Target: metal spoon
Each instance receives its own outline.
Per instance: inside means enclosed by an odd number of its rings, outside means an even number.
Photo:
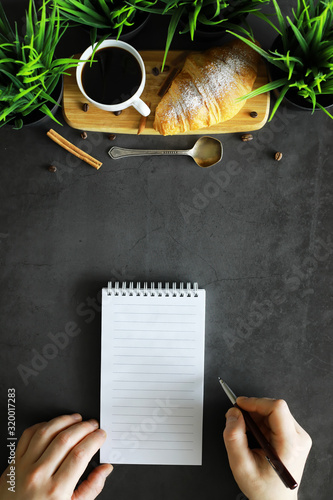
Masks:
[[[191,149],[187,150],[155,150],[131,149],[116,147],[112,147],[108,152],[111,158],[116,159],[131,156],[160,155],[184,155],[191,156],[198,166],[204,168],[210,167],[216,164],[222,159],[223,151],[223,147],[221,141],[212,137],[204,136],[199,138]]]

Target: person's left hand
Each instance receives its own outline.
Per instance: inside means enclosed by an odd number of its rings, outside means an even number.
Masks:
[[[15,493],[9,490],[9,466],[0,478],[0,500],[94,500],[104,487],[105,480],[113,468],[111,464],[104,464],[95,468],[86,479],[75,489],[80,478],[94,454],[99,450],[106,438],[106,432],[98,428],[97,420],[82,421],[81,415],[76,414],[57,417],[51,421],[37,424],[25,430],[17,444],[15,460]]]

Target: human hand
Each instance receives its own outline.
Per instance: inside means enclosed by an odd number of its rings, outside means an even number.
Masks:
[[[17,444],[15,460],[15,493],[9,490],[9,466],[0,478],[0,500],[94,500],[98,494],[102,491],[106,478],[114,468],[109,464],[104,464],[97,467],[91,472],[87,479],[82,482],[74,492],[75,487],[93,455],[99,450],[106,438],[106,432],[98,428],[97,420],[82,421],[81,415],[76,414],[57,417],[50,421],[37,424],[25,430]]]
[[[249,449],[246,433],[246,427],[243,416],[240,410],[234,407],[229,409],[226,415],[227,419],[226,425],[223,435],[231,469],[237,484],[249,500],[296,500],[298,488],[291,490],[286,487],[268,462],[262,449]],[[279,457],[299,485],[301,480],[306,460],[312,444],[312,440],[306,432],[296,421],[290,412],[287,403],[283,400],[276,400],[265,398],[253,398],[238,397],[237,404],[243,409],[248,411],[277,453]]]

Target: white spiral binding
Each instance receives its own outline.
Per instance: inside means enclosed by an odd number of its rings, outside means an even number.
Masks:
[[[177,286],[175,282],[174,282],[172,286],[172,296],[175,297],[177,296]]]
[[[182,281],[177,287],[177,283],[173,282],[170,289],[170,283],[166,282],[163,287],[162,282],[158,282],[156,289],[155,287],[155,283],[151,282],[148,288],[148,282],[144,282],[142,288],[140,282],[137,282],[135,288],[133,282],[130,282],[128,288],[126,282],[121,282],[123,283],[108,281],[107,294],[117,296],[147,296],[170,297],[198,297],[198,283],[193,283],[193,289],[190,283],[186,283],[186,290]]]

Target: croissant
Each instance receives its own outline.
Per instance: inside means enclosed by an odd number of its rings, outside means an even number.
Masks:
[[[189,54],[181,71],[176,77],[156,108],[153,128],[163,135],[171,135],[204,128],[228,120],[237,114],[244,105],[246,101],[236,102],[236,99],[251,91],[257,75],[257,70],[260,57],[253,49],[243,42],[237,39],[223,46],[212,48],[203,52],[194,52]]]

